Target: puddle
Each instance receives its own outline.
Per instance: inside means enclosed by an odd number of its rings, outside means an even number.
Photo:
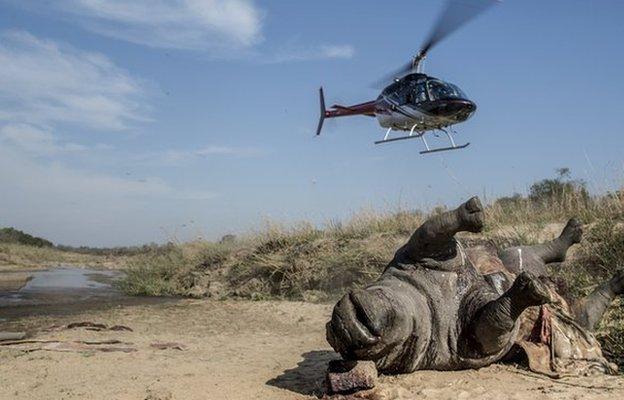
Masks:
[[[51,270],[37,271],[32,273],[33,277],[20,292],[23,293],[40,293],[52,291],[70,291],[78,289],[94,289],[114,292],[118,291],[112,287],[113,280],[121,278],[122,273],[118,271],[102,271],[74,268],[59,268]]]
[[[168,300],[161,298],[135,297],[127,296],[114,286],[114,282],[123,277],[123,272],[119,271],[85,269],[79,268],[66,267],[46,270],[22,271],[33,277],[20,290],[0,292],[0,323],[19,317],[35,315],[50,315],[67,314],[92,309],[97,309],[125,305],[159,303]]]

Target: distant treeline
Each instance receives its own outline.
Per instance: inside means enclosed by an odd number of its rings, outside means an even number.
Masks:
[[[20,244],[38,247],[52,247],[55,245],[53,243],[45,239],[37,237],[31,235],[16,229],[10,227],[8,228],[0,228],[0,243]]]
[[[61,245],[54,245],[51,241],[38,237],[32,235],[11,227],[0,228],[0,244],[18,244],[36,247],[40,247],[55,248],[62,251],[84,254],[107,256],[130,256],[140,254],[165,252],[170,251],[175,245],[171,243],[161,245],[153,243],[137,246],[129,246],[106,248],[102,248],[83,246],[77,247]]]
[[[161,245],[153,243],[136,246],[128,246],[107,248],[103,248],[83,246],[77,247],[61,245],[54,246],[59,250],[83,254],[109,256],[129,256],[148,253],[166,253],[176,246],[172,243],[168,243]]]

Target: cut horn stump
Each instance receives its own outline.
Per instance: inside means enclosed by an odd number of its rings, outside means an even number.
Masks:
[[[374,361],[355,361],[333,360],[329,362],[326,378],[326,387],[328,395],[341,394],[352,394],[359,391],[371,389],[375,387],[378,377],[378,373]]]

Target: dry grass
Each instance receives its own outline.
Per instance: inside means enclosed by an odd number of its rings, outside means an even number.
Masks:
[[[264,230],[235,241],[226,243],[193,242],[181,245],[166,254],[146,254],[129,260],[128,276],[122,287],[133,294],[204,296],[208,294],[220,297],[231,296],[254,299],[283,298],[306,300],[323,300],[340,293],[346,289],[361,285],[373,279],[386,264],[396,249],[423,220],[419,213],[402,212],[388,215],[361,214],[346,223],[329,222],[323,230],[308,224],[287,228],[277,225],[269,225]]]
[[[268,299],[292,299],[310,301],[325,301],[335,298],[349,289],[360,286],[376,278],[391,259],[394,253],[423,221],[426,216],[419,212],[401,212],[384,214],[362,213],[344,223],[332,221],[320,228],[307,223],[288,228],[274,224],[246,237],[224,243],[194,242],[180,245],[166,252],[144,254],[130,259],[127,278],[122,286],[128,293],[140,295],[176,295],[202,297],[209,296],[218,298],[235,297],[255,300]],[[482,234],[462,237],[468,244],[489,241],[501,247],[524,244],[532,244],[549,240],[559,234],[566,220],[576,215],[589,225],[589,230],[581,246],[577,247],[573,262],[567,263],[567,268],[557,270],[557,276],[565,281],[571,292],[578,295],[586,293],[624,264],[624,229],[620,229],[624,218],[624,201],[619,195],[612,194],[592,199],[570,196],[562,199],[538,203],[523,199],[511,205],[495,203],[486,208],[487,226]],[[599,336],[605,347],[605,352],[622,363],[615,355],[624,353],[624,305],[617,303],[602,324]]]
[[[138,294],[202,296],[208,295],[231,296],[255,299],[284,298],[301,300],[326,299],[370,281],[385,267],[395,252],[422,222],[426,216],[419,212],[403,212],[382,214],[362,213],[343,223],[332,221],[321,228],[305,223],[288,228],[277,225],[269,225],[263,230],[233,241],[218,243],[199,241],[175,246],[167,251],[150,252],[129,259],[128,279],[123,286],[129,293]],[[467,235],[463,238],[469,243],[491,241],[501,247],[542,242],[553,238],[570,217],[576,216],[592,226],[600,227],[601,221],[624,221],[624,202],[616,194],[593,199],[571,196],[555,201],[536,203],[525,199],[503,206],[496,202],[486,208],[487,227],[481,235]],[[596,234],[588,236],[584,258],[589,264],[589,254],[604,257],[611,245],[604,230],[596,230]],[[623,262],[619,252],[616,256],[604,261],[605,266]]]
[[[38,268],[61,265],[73,265],[89,267],[110,268],[123,268],[125,265],[125,258],[121,257],[113,257],[74,253],[57,249],[52,247],[37,247],[18,244],[12,244],[2,243],[0,246],[0,266],[6,267],[33,268]]]

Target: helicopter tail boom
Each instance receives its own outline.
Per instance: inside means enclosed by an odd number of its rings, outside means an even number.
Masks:
[[[325,119],[330,118],[359,115],[364,115],[373,117],[375,116],[376,104],[376,100],[349,106],[337,105],[332,105],[328,111],[326,108],[323,89],[322,86],[319,90],[320,110],[320,116],[318,125],[316,135],[320,135]]]

